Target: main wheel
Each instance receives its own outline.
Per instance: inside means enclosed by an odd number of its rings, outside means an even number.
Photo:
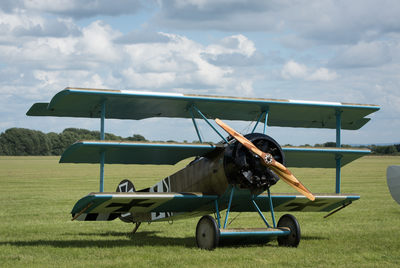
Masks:
[[[216,248],[218,246],[219,240],[219,229],[217,224],[214,218],[208,215],[206,215],[201,218],[198,223],[196,229],[196,242],[198,247],[202,249],[212,250]]]
[[[289,235],[285,236],[280,236],[277,238],[279,246],[293,247],[297,247],[299,244],[301,237],[300,225],[299,224],[297,220],[293,215],[289,214],[285,214],[279,219],[277,227],[287,227],[289,228],[291,232]]]

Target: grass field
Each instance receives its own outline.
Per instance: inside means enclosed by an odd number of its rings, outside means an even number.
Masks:
[[[200,250],[196,247],[194,233],[198,219],[192,219],[177,221],[172,224],[166,223],[142,224],[137,234],[132,237],[128,235],[133,226],[117,220],[110,222],[71,222],[69,212],[76,201],[88,193],[98,190],[98,165],[58,164],[58,157],[0,157],[0,267],[44,267],[48,266],[67,267],[144,267],[148,266],[179,267],[191,266],[218,267],[387,267],[400,266],[400,206],[392,200],[386,185],[386,169],[388,165],[400,164],[400,157],[387,157],[369,156],[356,161],[342,169],[342,193],[360,193],[361,199],[347,208],[327,219],[323,219],[324,213],[294,213],[301,225],[302,239],[298,248],[283,248],[278,246],[276,240],[264,245],[231,246],[221,247],[213,251]],[[119,181],[125,178],[133,180],[137,188],[146,187],[184,166],[187,162],[182,162],[175,166],[144,166],[110,165],[106,166],[105,191],[114,191]],[[293,169],[293,171],[312,192],[334,192],[334,169]],[[231,224],[235,226],[263,226],[258,216],[250,213],[243,213]],[[272,188],[272,192],[286,192],[291,191],[287,185],[281,182]]]

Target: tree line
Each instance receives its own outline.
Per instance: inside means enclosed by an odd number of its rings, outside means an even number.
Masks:
[[[100,132],[76,128],[68,128],[60,133],[51,132],[49,133],[44,133],[40,131],[21,128],[11,128],[0,134],[0,155],[20,156],[29,155],[61,155],[65,149],[78,140],[98,140],[100,136]],[[374,145],[366,146],[371,150],[373,154],[384,155],[400,155],[400,144],[396,144],[392,145]],[[122,137],[109,133],[105,133],[105,140],[132,141],[147,141],[143,135],[135,134],[130,137]],[[322,144],[315,144],[314,146],[307,144],[302,146],[309,147],[335,147],[335,142],[327,142]],[[344,148],[350,148],[353,146],[347,145],[343,145]],[[166,141],[169,142],[176,142],[174,141]]]
[[[11,128],[0,134],[0,155],[11,155],[15,156],[34,155],[61,155],[65,149],[78,140],[100,140],[100,132],[76,128],[68,128],[60,133],[51,132],[46,134],[40,131],[21,128]],[[142,135],[136,134],[130,137],[125,138],[108,133],[105,133],[105,140],[132,141],[147,141]]]

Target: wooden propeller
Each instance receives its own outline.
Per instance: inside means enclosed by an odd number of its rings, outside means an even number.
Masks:
[[[260,157],[261,162],[266,166],[274,171],[280,178],[299,192],[308,198],[309,200],[314,201],[315,199],[314,195],[293,175],[290,170],[280,163],[274,159],[272,155],[264,152],[259,149],[250,141],[230,127],[217,118],[215,120],[217,124],[232,136],[239,142],[248,149],[255,154]]]

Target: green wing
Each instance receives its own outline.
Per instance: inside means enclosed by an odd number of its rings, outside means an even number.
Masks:
[[[143,214],[148,214],[146,221],[159,220],[163,220],[171,218],[185,218],[215,213],[215,201],[218,200],[220,210],[226,209],[228,202],[226,196],[220,198],[215,195],[204,195],[200,193],[163,193],[135,192],[133,193],[92,193],[79,200],[73,208],[71,212],[73,217],[80,221],[106,221],[113,220],[124,213]],[[299,195],[283,194],[273,194],[272,199],[275,211],[328,212],[353,201],[357,201],[360,197],[356,195],[335,194],[333,195],[322,195],[316,194],[316,199],[313,203],[303,196]],[[251,196],[248,194],[239,194],[233,199],[231,211],[240,212],[254,212],[256,211],[251,202]],[[254,198],[261,210],[265,212],[270,211],[269,200],[268,195],[262,194]],[[162,212],[164,217],[158,217]]]
[[[351,104],[332,102],[319,102],[250,98],[244,98],[163,93],[115,90],[67,88],[54,96],[49,103],[35,103],[26,114],[32,116],[50,116],[75,117],[100,118],[102,102],[106,102],[105,114],[106,118],[123,119],[132,119],[136,120],[155,117],[192,118],[191,107],[195,106],[208,118],[217,118],[229,120],[255,121],[263,111],[268,110],[268,125],[273,126],[336,129],[336,112],[341,110],[341,128],[354,130],[360,128],[371,119],[365,117],[378,110],[378,106],[373,105]],[[195,117],[200,118],[198,114],[194,113]],[[261,120],[266,119],[264,114]]]

